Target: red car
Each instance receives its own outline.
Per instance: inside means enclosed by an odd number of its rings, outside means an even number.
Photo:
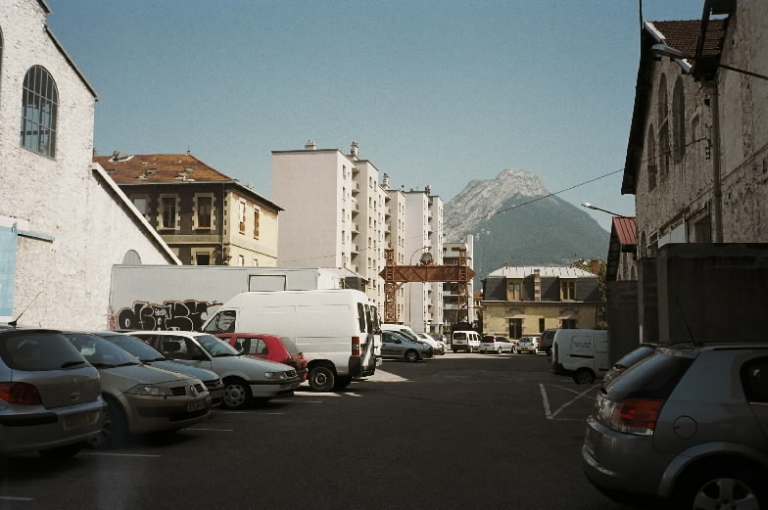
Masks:
[[[237,333],[224,333],[215,335],[247,356],[266,359],[288,365],[294,368],[303,382],[307,379],[308,372],[306,359],[291,339],[275,335],[265,334]]]

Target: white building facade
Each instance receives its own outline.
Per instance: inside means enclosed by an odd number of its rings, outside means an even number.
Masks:
[[[345,155],[337,149],[318,149],[313,141],[308,141],[303,150],[272,151],[272,196],[285,209],[280,216],[280,235],[278,241],[278,265],[282,267],[341,267],[354,271],[367,281],[366,292],[381,308],[384,303],[383,285],[378,275],[384,265],[385,221],[385,193],[379,185],[378,170],[370,161],[359,159],[357,143],[353,143],[349,154]]]
[[[477,318],[477,312],[475,308],[474,291],[473,279],[466,284],[467,293],[465,297],[468,302],[461,304],[459,301],[460,295],[457,283],[451,282],[443,283],[443,293],[444,313],[443,327],[444,331],[450,331],[451,326],[459,322],[460,312],[460,308],[466,308],[467,312],[467,320],[471,325]],[[448,265],[458,265],[460,260],[460,252],[464,251],[466,258],[466,263],[469,268],[473,268],[474,235],[467,235],[464,242],[443,243],[443,264]]]
[[[107,327],[108,307],[112,265],[124,262],[158,264],[179,263],[177,259],[99,166],[92,164],[95,92],[47,27],[48,6],[39,0],[6,0],[0,12],[0,321],[7,321],[24,313],[18,324],[71,329],[103,329]]]

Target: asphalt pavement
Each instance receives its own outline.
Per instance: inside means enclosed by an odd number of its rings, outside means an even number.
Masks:
[[[568,378],[550,374],[545,355],[508,354],[448,354],[417,363],[386,360],[374,376],[352,384],[342,393],[314,393],[304,386],[293,396],[239,412],[215,410],[212,419],[177,433],[139,437],[117,450],[87,451],[65,462],[52,462],[34,454],[0,459],[0,510],[33,509],[141,510],[145,509],[374,510],[530,509],[615,510],[628,508],[609,501],[589,484],[580,469],[580,450],[584,433],[584,420],[591,410],[598,385],[578,386]]]

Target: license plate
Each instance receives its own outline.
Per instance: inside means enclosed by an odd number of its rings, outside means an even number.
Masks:
[[[91,412],[74,415],[66,416],[64,419],[64,427],[66,430],[84,427],[89,426],[95,424],[98,418],[99,414],[96,410],[95,412]]]
[[[187,407],[187,412],[192,412],[205,409],[206,408],[206,404],[203,400],[199,402],[189,403]]]

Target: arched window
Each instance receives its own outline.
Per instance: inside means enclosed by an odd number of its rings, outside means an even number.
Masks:
[[[21,146],[50,158],[55,158],[58,103],[58,94],[56,84],[49,72],[45,68],[36,65],[29,69],[25,77],[23,88],[20,142]]]
[[[686,141],[685,100],[682,80],[681,76],[676,81],[673,93],[672,107],[673,113],[673,145],[674,149],[673,156],[674,163],[680,163],[685,155]]]
[[[670,152],[669,129],[668,115],[667,90],[666,77],[662,73],[659,84],[657,111],[657,117],[660,127],[659,131],[658,156],[659,176],[662,183],[666,178],[669,170],[670,162]]]
[[[656,146],[654,126],[651,124],[648,130],[647,140],[647,167],[648,187],[648,191],[651,191],[655,189],[657,181],[658,163],[656,156]]]

